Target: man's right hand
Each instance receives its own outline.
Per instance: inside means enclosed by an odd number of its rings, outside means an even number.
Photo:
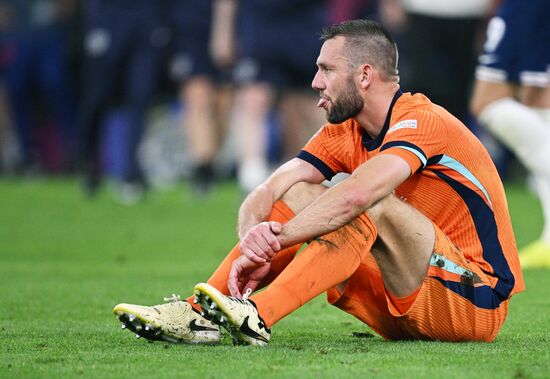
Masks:
[[[243,294],[250,289],[252,293],[268,274],[271,268],[271,262],[261,263],[257,263],[253,262],[243,255],[242,255],[234,261],[231,268],[228,280],[228,288],[232,296],[239,298],[242,298]]]

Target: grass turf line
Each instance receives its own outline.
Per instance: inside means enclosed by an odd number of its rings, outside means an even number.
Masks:
[[[117,205],[105,192],[93,201],[84,201],[74,182],[67,180],[49,180],[34,182],[0,180],[0,377],[222,377],[226,378],[261,377],[418,377],[544,378],[550,376],[550,298],[548,294],[550,271],[540,270],[525,271],[528,291],[512,299],[508,320],[495,343],[388,342],[372,334],[364,324],[328,305],[322,295],[277,324],[273,330],[272,340],[267,348],[234,347],[226,333],[220,346],[172,345],[135,340],[129,332],[123,331],[111,313],[112,307],[120,301],[154,305],[173,292],[187,296],[196,282],[204,281],[235,241],[235,216],[241,196],[235,186],[227,184],[218,189],[213,197],[205,200],[190,200],[191,195],[178,190],[151,194],[144,203],[131,207]],[[538,236],[542,218],[537,200],[520,186],[507,186],[507,192],[518,245],[523,246]]]

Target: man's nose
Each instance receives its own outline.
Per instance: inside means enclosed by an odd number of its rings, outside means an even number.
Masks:
[[[315,75],[311,84],[311,87],[315,90],[319,91],[324,89],[324,84],[321,77],[319,70],[318,70]]]

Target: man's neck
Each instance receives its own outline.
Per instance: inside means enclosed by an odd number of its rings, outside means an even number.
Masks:
[[[373,138],[377,137],[383,128],[388,112],[395,94],[399,88],[399,84],[395,83],[381,86],[377,88],[370,88],[365,100],[365,105],[363,109],[355,118],[355,119],[364,130]]]

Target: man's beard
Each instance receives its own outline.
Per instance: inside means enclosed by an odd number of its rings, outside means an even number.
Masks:
[[[335,124],[341,123],[357,115],[364,108],[364,102],[354,85],[352,78],[348,78],[348,85],[342,96],[334,101],[330,110],[327,112],[326,117],[329,122]]]

